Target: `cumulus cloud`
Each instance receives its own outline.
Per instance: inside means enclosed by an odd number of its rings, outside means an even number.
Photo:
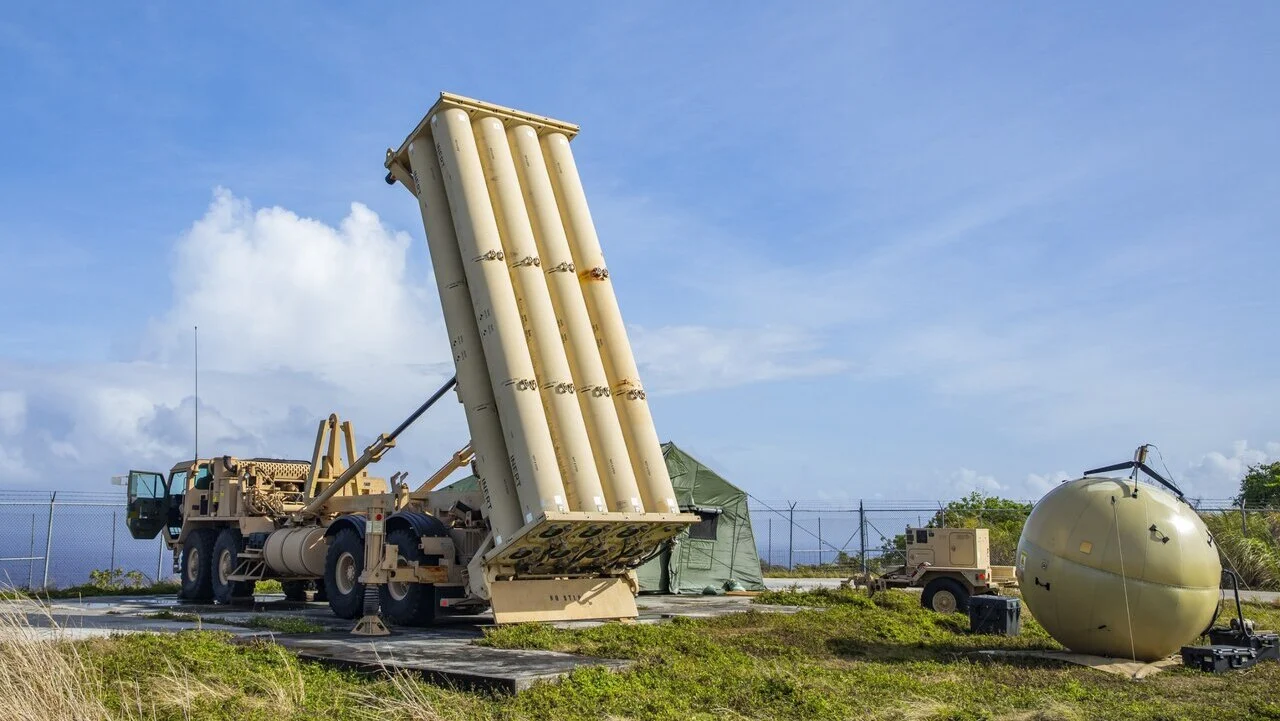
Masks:
[[[1181,479],[1184,492],[1210,493],[1224,497],[1238,492],[1240,482],[1250,466],[1280,460],[1280,442],[1268,442],[1261,448],[1251,448],[1246,440],[1236,440],[1228,451],[1212,451],[1191,462]]]
[[[172,276],[174,295],[173,307],[150,327],[146,352],[160,362],[187,362],[191,354],[192,327],[199,325],[203,365],[225,371],[300,370],[350,386],[365,376],[371,364],[424,367],[449,361],[437,299],[428,280],[408,277],[406,259],[410,236],[387,228],[372,210],[353,202],[349,214],[334,227],[278,207],[254,209],[250,203],[219,187],[207,212],[179,239]]]
[[[359,444],[398,422],[452,372],[448,348],[433,285],[410,274],[407,259],[410,237],[387,228],[375,213],[358,203],[334,226],[278,208],[255,208],[247,201],[219,188],[206,213],[181,235],[174,250],[172,307],[148,322],[135,360],[58,365],[0,361],[0,485],[58,479],[60,487],[92,487],[127,468],[162,469],[191,454],[195,443],[191,348],[192,325],[200,328],[200,453],[309,457],[317,423],[332,411],[355,421]],[[401,468],[428,465],[465,443],[467,432],[455,404],[445,403],[411,430],[387,464]]]

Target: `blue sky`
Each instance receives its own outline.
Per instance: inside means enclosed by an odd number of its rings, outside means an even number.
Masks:
[[[363,439],[392,426],[449,373],[448,355],[415,203],[383,182],[382,163],[443,89],[576,122],[584,128],[574,147],[662,436],[676,441],[765,499],[948,498],[974,488],[1033,499],[1057,479],[1127,457],[1140,442],[1157,442],[1173,475],[1198,496],[1230,496],[1245,464],[1280,457],[1275,278],[1280,188],[1278,9],[1273,3],[1077,5],[799,4],[569,3],[491,7],[390,2],[371,12],[336,3],[223,3],[187,10],[169,4],[15,3],[0,21],[0,254],[0,487],[106,488],[106,478],[131,466],[167,467],[190,448],[190,326],[201,325],[201,441],[206,453],[308,455],[315,422],[333,410],[353,418]],[[426,474],[467,438],[459,411],[446,407],[409,435],[381,470]]]

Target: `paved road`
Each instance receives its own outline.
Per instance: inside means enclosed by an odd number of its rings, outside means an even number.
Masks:
[[[805,590],[819,588],[836,588],[848,579],[840,578],[764,578],[765,587],[771,590],[780,590],[795,587]],[[1280,603],[1280,592],[1253,591],[1243,590],[1240,593],[1242,600],[1275,603]]]

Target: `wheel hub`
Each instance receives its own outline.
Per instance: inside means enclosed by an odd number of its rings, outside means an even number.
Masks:
[[[188,580],[194,583],[198,578],[200,558],[200,554],[198,549],[193,547],[187,551],[187,560],[186,575]]]
[[[934,595],[932,604],[935,611],[942,613],[950,613],[955,611],[957,607],[957,602],[953,592],[946,590],[939,590]]]
[[[225,585],[228,583],[228,577],[232,572],[232,555],[230,551],[224,550],[219,558],[218,569],[218,575],[220,584]]]
[[[340,593],[344,595],[350,594],[354,590],[356,583],[356,565],[354,556],[348,552],[340,555],[335,566],[335,579],[336,585]]]

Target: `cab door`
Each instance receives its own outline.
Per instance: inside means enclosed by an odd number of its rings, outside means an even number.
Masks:
[[[126,523],[133,538],[142,540],[153,539],[166,524],[169,515],[168,492],[163,474],[149,471],[130,471],[128,475],[127,494],[128,501]]]
[[[176,541],[180,536],[182,530],[184,510],[183,504],[187,493],[188,480],[190,475],[189,470],[173,470],[169,478],[167,512],[167,533],[170,541]]]

